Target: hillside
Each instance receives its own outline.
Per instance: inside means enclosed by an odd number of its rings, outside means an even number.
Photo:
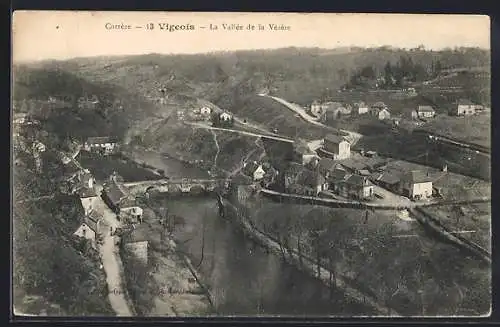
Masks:
[[[99,269],[99,255],[88,243],[78,241],[72,235],[78,227],[84,214],[79,198],[55,194],[52,199],[46,199],[39,201],[15,202],[13,213],[13,253],[14,257],[13,264],[14,307],[16,311],[31,314],[58,314],[72,316],[115,315],[107,299],[107,290],[104,272]],[[14,201],[50,194],[54,195],[47,187],[56,183],[47,173],[38,175],[21,165],[14,170]]]
[[[78,138],[85,138],[89,136],[110,135],[122,136],[129,127],[130,122],[144,118],[154,113],[156,109],[142,97],[117,85],[96,82],[78,76],[73,72],[64,70],[60,67],[50,68],[32,68],[24,66],[15,68],[13,74],[14,79],[13,100],[20,104],[17,110],[31,113],[45,124],[45,129],[62,137],[72,136]],[[99,103],[93,107],[78,106],[78,98],[96,96]],[[50,103],[49,97],[57,98],[56,103]]]

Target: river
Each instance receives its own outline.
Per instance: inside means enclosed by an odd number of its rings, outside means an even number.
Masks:
[[[219,217],[215,197],[184,197],[170,198],[164,195],[156,195],[151,198],[159,205],[168,208],[169,213],[184,217],[186,223],[174,232],[174,236],[180,248],[191,260],[193,264],[201,274],[200,278],[210,291],[217,315],[242,315],[246,316],[265,315],[323,316],[364,316],[377,315],[361,303],[355,303],[344,296],[341,290],[330,291],[323,283],[292,265],[285,263],[279,256],[271,254],[244,236],[232,222]],[[176,160],[151,152],[141,154],[141,159],[151,165],[164,170],[170,177],[206,177],[205,172],[192,166],[188,166]],[[437,258],[443,255],[453,255],[452,262],[461,262],[462,268],[454,274],[465,277],[472,273],[471,268],[475,261],[460,254],[453,247],[428,236],[420,227],[416,226],[421,246],[428,244]],[[443,266],[434,274],[437,279],[447,283],[447,273],[451,273]],[[470,281],[457,277],[456,280],[467,289],[471,287]],[[482,268],[473,275],[488,275],[488,271]],[[477,282],[485,278],[473,277],[477,287],[484,291]],[[417,249],[415,253],[431,251],[425,247]],[[424,261],[417,259],[418,263],[424,265],[427,259],[423,255]],[[487,301],[488,294],[484,293],[480,299]],[[435,312],[449,311],[445,308],[438,308]],[[450,291],[459,292],[452,285]],[[410,307],[408,314],[416,314]],[[448,291],[443,291],[443,296],[448,296]],[[403,238],[401,242],[409,242]],[[481,307],[488,305],[484,302]],[[467,304],[473,307],[477,305]]]
[[[320,281],[299,270],[295,266],[284,263],[280,257],[270,253],[247,238],[230,222],[219,217],[215,198],[207,197],[182,197],[171,199],[163,197],[156,199],[159,205],[167,207],[170,214],[182,216],[186,221],[185,226],[175,231],[174,236],[180,248],[191,260],[201,274],[202,281],[210,290],[217,315],[261,315],[346,316],[370,314],[370,309],[358,304],[349,302],[340,291],[332,292]],[[201,177],[206,173],[193,167],[186,167],[179,161],[151,152],[141,153],[141,159],[160,169],[164,169],[167,175],[173,177],[184,177],[188,176]]]

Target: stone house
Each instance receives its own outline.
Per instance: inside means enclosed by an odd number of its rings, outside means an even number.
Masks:
[[[152,235],[156,233],[145,224],[140,224],[135,226],[130,230],[122,236],[122,243],[125,250],[129,252],[143,264],[147,265],[149,261],[149,242],[152,237],[158,237],[158,235]]]
[[[121,208],[120,213],[120,218],[119,216],[120,221],[123,221],[127,223],[142,223],[143,221],[143,209],[140,207],[136,206],[133,206],[129,207],[125,207]]]
[[[361,115],[365,114],[369,112],[369,108],[367,104],[365,102],[361,101],[362,102],[358,102],[354,103],[354,110],[356,114]]]
[[[399,176],[393,172],[388,171],[386,172],[377,172],[371,175],[370,178],[371,181],[390,191],[397,193],[400,193],[400,188],[399,190],[401,180],[400,176]]]
[[[103,154],[111,154],[117,149],[118,145],[118,139],[114,137],[107,136],[103,137],[90,137],[84,142],[83,149],[88,152],[95,152]]]
[[[467,115],[472,115],[476,113],[476,105],[469,100],[465,99],[460,99],[457,104],[456,115],[460,116]]]
[[[75,236],[87,239],[91,241],[95,248],[96,244],[97,237],[100,231],[101,218],[95,211],[91,211],[86,214],[84,219],[82,223],[74,233]]]
[[[416,112],[418,118],[431,118],[435,116],[435,110],[431,107],[433,106],[423,105],[419,105]]]
[[[426,199],[432,197],[432,192],[433,188],[432,183],[432,179],[426,174],[421,171],[411,171],[403,175],[401,180],[400,187],[400,191],[402,195],[407,197],[411,199],[415,199],[419,200],[422,199]]]
[[[224,112],[220,114],[219,117],[221,121],[230,121],[232,119],[232,115],[226,112]]]
[[[335,160],[341,160],[346,159],[350,157],[350,143],[342,136],[330,134],[324,138],[323,145],[321,149],[323,153]]]
[[[318,171],[314,171],[304,168],[298,175],[293,183],[290,188],[293,193],[310,196],[317,196],[320,192],[325,191],[329,189],[329,185],[325,178]]]
[[[125,192],[119,187],[117,179],[116,181],[116,176],[112,176],[103,186],[103,190],[102,191],[101,196],[103,200],[108,206],[112,210],[117,214],[119,214],[121,210],[121,203],[125,200],[127,196]]]
[[[304,165],[308,164],[312,161],[317,161],[319,160],[319,156],[315,152],[310,149],[308,145],[304,142],[295,142],[294,145],[294,160],[298,162],[300,162]]]
[[[210,116],[212,112],[211,108],[207,107],[202,107],[200,110],[200,114],[209,118],[210,118]]]
[[[377,117],[380,120],[386,120],[390,119],[391,115],[388,109],[386,107],[378,112]]]
[[[370,106],[369,113],[373,116],[379,117],[378,116],[380,111],[381,111],[384,109],[388,109],[388,106],[383,102],[377,102]]]

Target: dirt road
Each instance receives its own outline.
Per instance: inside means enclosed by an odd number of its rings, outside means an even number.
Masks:
[[[117,246],[115,244],[115,237],[111,235],[109,228],[110,226],[113,230],[120,226],[120,224],[116,217],[115,213],[110,210],[106,205],[100,196],[96,201],[95,206],[95,210],[102,215],[104,222],[107,227],[103,232],[103,245],[98,248],[101,256],[102,262],[106,275],[106,279],[108,286],[109,293],[108,296],[111,304],[117,316],[133,316],[132,312],[126,300],[125,294],[124,282],[121,278],[122,274],[121,273],[122,265]],[[99,195],[103,187],[102,186],[96,184],[96,190]]]
[[[298,114],[301,118],[310,123],[324,128],[330,130],[338,130],[331,127],[323,124],[308,114],[306,112],[304,109],[297,105],[289,102],[283,99],[277,97],[265,95],[259,95],[261,96],[268,97],[280,103]],[[348,134],[348,138],[351,144],[351,146],[357,143],[357,142],[363,135],[355,132],[341,129],[340,131],[344,132],[344,133]]]

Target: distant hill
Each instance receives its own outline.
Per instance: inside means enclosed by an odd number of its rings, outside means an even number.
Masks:
[[[33,68],[26,66],[17,66],[13,72],[14,81],[13,92],[13,100],[21,104],[27,104],[24,109],[41,119],[47,130],[51,131],[60,136],[72,136],[78,138],[85,138],[89,136],[108,135],[122,136],[128,128],[131,121],[142,119],[154,113],[156,109],[152,104],[146,101],[143,97],[114,84],[98,82],[94,82],[89,78],[84,78],[58,67],[50,67]],[[94,108],[78,107],[78,98],[96,96],[99,102]],[[49,97],[53,97],[62,102],[62,105],[54,106],[49,101]]]

